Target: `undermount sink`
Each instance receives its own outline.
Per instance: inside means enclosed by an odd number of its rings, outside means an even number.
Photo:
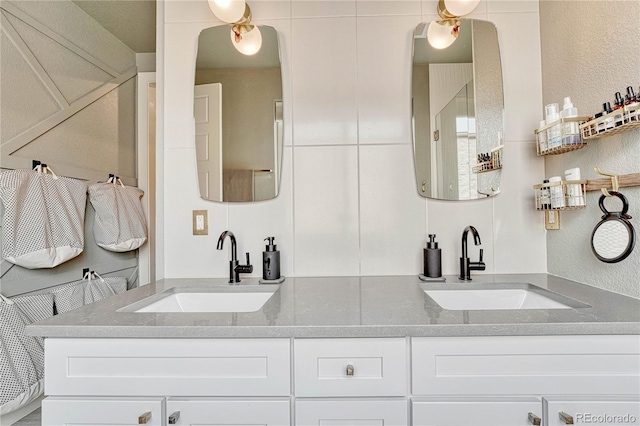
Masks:
[[[280,286],[268,284],[270,285],[243,285],[223,287],[175,287],[153,296],[147,298],[119,310],[121,312],[152,313],[177,313],[181,312],[190,313],[204,312],[214,313],[251,312],[259,311]]]
[[[527,283],[494,283],[490,284],[468,284],[452,285],[448,288],[442,285],[436,288],[420,286],[424,292],[439,305],[443,308],[449,310],[516,310],[539,309],[568,309],[588,307],[589,305],[532,285]]]

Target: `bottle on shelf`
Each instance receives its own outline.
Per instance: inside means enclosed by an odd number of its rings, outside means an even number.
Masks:
[[[562,145],[569,145],[580,144],[581,141],[578,122],[570,121],[562,124]],[[578,110],[573,104],[570,97],[564,97],[563,109],[560,114],[560,118],[572,118],[578,116]]]
[[[549,150],[562,146],[561,133],[561,128],[560,123],[547,129],[547,146]],[[548,125],[560,119],[559,111],[559,107],[557,103],[553,103],[545,106],[545,124]]]

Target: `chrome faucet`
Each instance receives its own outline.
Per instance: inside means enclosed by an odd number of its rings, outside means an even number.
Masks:
[[[485,270],[486,266],[483,260],[483,249],[480,249],[479,254],[479,262],[471,262],[468,256],[468,245],[467,240],[469,231],[472,232],[474,239],[474,244],[477,246],[481,245],[481,240],[478,232],[474,226],[467,226],[464,230],[462,236],[462,256],[460,259],[460,273],[458,278],[465,281],[471,281],[472,279],[470,275],[471,270]]]
[[[225,238],[229,236],[231,243],[232,258],[231,259],[229,269],[229,284],[240,283],[240,273],[252,273],[253,267],[250,263],[250,256],[248,252],[246,254],[246,265],[240,265],[237,256],[237,248],[235,236],[231,231],[227,230],[220,235],[217,245],[217,250],[222,250]]]

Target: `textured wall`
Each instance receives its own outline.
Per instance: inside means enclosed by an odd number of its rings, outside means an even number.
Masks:
[[[601,110],[603,101],[613,102],[615,91],[624,92],[626,86],[633,85],[636,92],[640,83],[640,58],[637,42],[625,42],[640,39],[640,1],[540,1],[540,20],[544,103],[557,102],[561,104],[564,96],[570,96],[580,115],[592,115]],[[548,267],[549,273],[640,298],[639,274],[640,268],[640,249],[637,244],[634,252],[625,260],[616,264],[606,264],[597,260],[590,250],[590,234],[602,215],[598,206],[599,192],[588,192],[587,209],[562,213],[560,230],[547,232]],[[583,179],[592,179],[598,177],[592,168],[598,167],[607,172],[622,174],[640,172],[640,128],[617,136],[606,137],[591,141],[585,149],[545,159],[546,176],[562,175],[567,168],[580,167]],[[636,232],[640,232],[640,187],[621,189],[630,202],[630,212]]]

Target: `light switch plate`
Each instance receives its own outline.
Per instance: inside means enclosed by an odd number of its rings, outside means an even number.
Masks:
[[[193,210],[193,235],[208,235],[208,210]]]
[[[553,210],[547,210],[549,211],[545,211],[545,229],[550,230],[556,230],[560,229],[560,218],[559,211]]]

